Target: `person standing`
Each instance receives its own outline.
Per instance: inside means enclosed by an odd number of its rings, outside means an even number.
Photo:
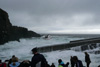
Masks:
[[[55,66],[53,62],[52,65],[49,67],[55,67]]]
[[[77,56],[73,56],[73,60],[75,64],[74,66],[79,67],[83,67],[83,64],[81,60],[79,60]]]
[[[85,60],[87,67],[89,67],[89,66],[91,62],[89,54],[86,52],[85,53]]]
[[[31,67],[46,67],[46,64],[47,62],[45,58],[42,54],[38,53],[37,48],[34,48],[31,50],[34,55],[31,60],[31,65],[30,63]]]
[[[63,61],[61,60],[63,59],[59,59],[58,62],[59,63],[58,67],[64,67],[65,65]]]
[[[74,67],[75,63],[73,60],[73,57],[72,56],[70,57],[71,67]]]

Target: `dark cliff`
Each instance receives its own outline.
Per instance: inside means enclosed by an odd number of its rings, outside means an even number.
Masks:
[[[13,26],[12,25],[10,22],[9,17],[7,12],[1,9],[0,10],[0,45],[5,43],[9,41],[19,40],[21,38],[27,38],[34,37],[38,37],[42,36],[32,31],[30,31],[26,28],[23,27]]]

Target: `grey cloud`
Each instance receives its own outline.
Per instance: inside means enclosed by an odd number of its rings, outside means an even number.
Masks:
[[[8,1],[1,1],[0,3],[1,5],[0,6],[5,7],[7,10],[9,8],[11,10],[22,11],[20,10],[25,11],[29,11],[34,14],[45,14],[43,15],[48,14],[61,14],[65,13],[63,14],[67,13],[65,14],[79,12],[83,12],[86,11],[84,12],[90,11],[88,12],[97,11],[99,10],[100,3],[99,5],[100,1],[98,0],[93,1],[95,0],[87,0],[89,1],[85,0],[81,0],[83,1],[77,0],[72,1],[66,0],[32,0],[34,1],[30,0],[23,0],[25,1],[21,0],[20,1],[18,0],[14,1],[16,0],[8,0],[10,1],[6,0]]]
[[[93,27],[98,28],[99,30],[100,24],[100,18],[99,20],[100,14],[100,8],[99,10],[100,3],[99,5],[100,1],[98,0],[72,0],[74,1],[70,0],[1,0],[0,3],[0,8],[1,8],[8,12],[10,20],[13,25],[16,25],[26,27],[32,30],[40,32],[56,30],[58,31],[59,30],[67,30],[70,29],[68,30],[76,29],[74,30],[83,29],[89,29]]]

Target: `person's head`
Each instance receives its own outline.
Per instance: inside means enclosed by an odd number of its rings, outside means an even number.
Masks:
[[[37,53],[37,48],[34,48],[31,50],[33,54]]]
[[[54,65],[54,63],[51,64]]]
[[[16,55],[12,55],[12,58],[16,57],[14,56]]]
[[[84,51],[85,55],[89,55],[87,54],[89,53],[85,52]]]
[[[12,60],[12,62],[18,62],[18,58],[17,57],[13,57]]]
[[[73,61],[76,62],[78,61],[78,57],[77,56],[73,56]]]
[[[62,61],[60,58],[58,61],[59,65]]]

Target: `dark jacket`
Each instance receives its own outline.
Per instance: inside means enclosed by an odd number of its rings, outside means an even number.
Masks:
[[[85,58],[85,62],[87,63],[91,63],[91,61],[89,55],[86,55]]]
[[[83,67],[83,65],[81,60],[78,60],[76,64],[76,67]]]
[[[45,67],[47,62],[46,61],[45,57],[41,54],[37,53],[39,54],[36,54],[32,57],[31,62],[31,67],[36,67],[36,63],[37,65],[40,61],[41,63],[41,67]]]

